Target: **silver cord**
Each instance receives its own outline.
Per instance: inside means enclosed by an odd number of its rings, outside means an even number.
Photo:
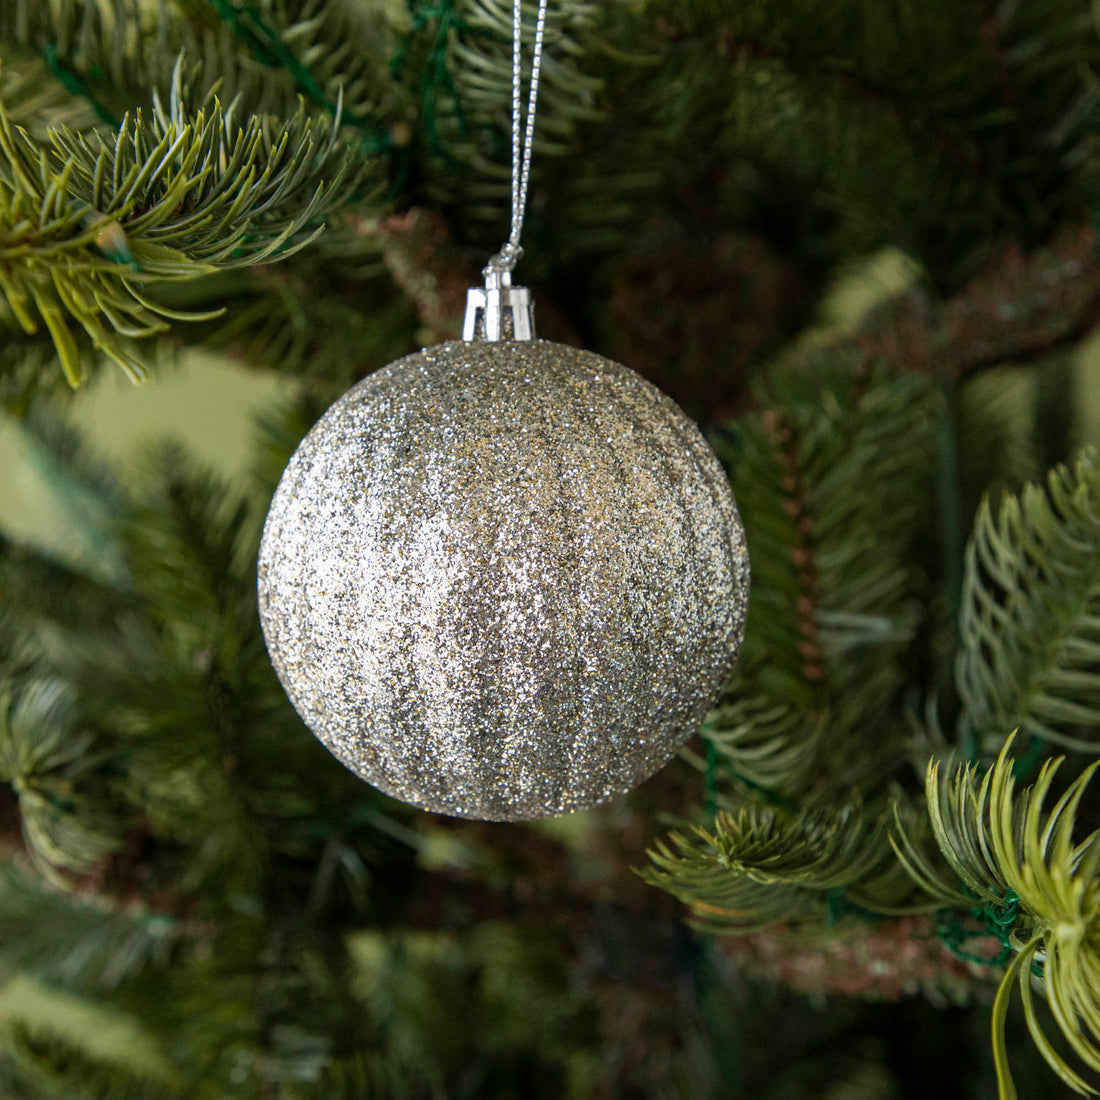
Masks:
[[[522,0],[513,0],[513,80],[512,113],[512,191],[511,232],[508,240],[489,262],[485,273],[511,271],[523,253],[520,242],[527,197],[543,43],[548,0],[540,0],[536,25],[525,131],[521,150],[522,108]]]

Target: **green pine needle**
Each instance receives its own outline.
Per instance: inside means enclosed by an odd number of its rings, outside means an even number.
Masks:
[[[118,845],[118,839],[103,830],[109,820],[101,806],[91,804],[82,792],[81,779],[100,764],[90,734],[78,732],[71,694],[57,681],[29,681],[14,700],[9,689],[0,690],[0,780],[11,784],[18,798],[25,847],[43,876],[56,886],[67,886],[65,872],[88,873]]]
[[[1076,844],[1072,838],[1082,797],[1100,762],[1095,762],[1070,784],[1047,815],[1043,810],[1063,758],[1046,761],[1035,783],[1017,792],[1010,737],[995,763],[979,780],[977,767],[969,762],[945,777],[935,762],[929,763],[926,786],[933,836],[946,862],[971,893],[970,897],[951,885],[946,874],[902,830],[894,842],[903,864],[921,887],[950,905],[973,906],[973,900],[1003,904],[1007,896],[1017,899],[1018,913],[1007,940],[1017,953],[1002,980],[993,1008],[992,1027],[1000,1100],[1015,1100],[1004,1034],[1005,1017],[1013,985],[1018,983],[1029,1032],[1046,1061],[1069,1087],[1086,1096],[1098,1091],[1067,1065],[1044,1034],[1033,1005],[1032,962],[1041,961],[1043,989],[1060,1031],[1073,1052],[1091,1069],[1100,1070],[1100,868],[1100,833],[1095,832]]]
[[[1049,474],[1047,489],[1031,484],[1018,496],[1007,496],[997,512],[987,499],[980,508],[968,554],[961,629],[963,648],[958,664],[959,690],[965,705],[964,722],[990,745],[998,745],[1012,729],[1065,748],[1094,753],[1100,744],[1100,532],[1100,455],[1088,448],[1073,469],[1058,467]]]
[[[719,814],[711,831],[697,826],[686,832],[674,832],[648,852],[653,866],[641,872],[642,877],[690,905],[701,928],[725,934],[749,932],[779,921],[824,921],[837,897],[846,895],[847,903],[864,908],[871,900],[866,888],[880,889],[892,878],[894,863],[884,822],[868,815],[856,804],[840,809],[821,807],[794,813],[778,807],[754,804],[743,807],[735,814]]]
[[[825,727],[821,717],[806,713],[788,703],[759,695],[744,698],[730,697],[720,702],[707,718],[701,732],[718,750],[734,778],[759,789],[777,794],[800,786],[809,774],[819,756]]]
[[[370,172],[337,138],[337,125],[310,119],[303,108],[286,122],[254,116],[238,127],[233,110],[212,97],[195,109],[178,62],[167,108],[155,96],[152,117],[126,116],[117,136],[84,135],[59,127],[45,146],[11,123],[0,105],[0,286],[16,325],[31,334],[45,322],[71,385],[82,381],[81,359],[73,323],[135,379],[143,377],[145,368],[128,343],[166,330],[170,320],[209,320],[223,311],[182,312],[154,301],[148,292],[157,284],[192,279],[221,269],[249,266],[287,257],[311,243],[323,229],[322,217],[363,185]]]

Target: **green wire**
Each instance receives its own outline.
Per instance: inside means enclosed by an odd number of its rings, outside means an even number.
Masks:
[[[937,914],[935,923],[937,935],[947,948],[960,959],[989,967],[1001,967],[1006,965],[1014,953],[1010,940],[1010,933],[1017,919],[1019,899],[1013,891],[1009,889],[1003,902],[989,901],[970,910],[970,917],[982,924],[984,932],[997,940],[1001,948],[995,957],[982,956],[963,950],[962,944],[975,935],[975,930],[965,927],[963,920],[953,914],[949,918],[944,914],[951,914],[951,910],[942,910]]]
[[[441,92],[451,100],[460,134],[465,138],[469,132],[469,123],[455,82],[448,65],[449,44],[452,30],[470,33],[475,30],[456,11],[455,0],[441,0],[436,4],[411,2],[412,26],[389,64],[394,77],[399,78],[404,69],[411,46],[417,34],[433,20],[437,25],[420,80],[422,118],[429,146],[451,164],[456,163],[439,136],[437,105]],[[254,58],[270,68],[282,68],[291,74],[297,89],[334,115],[337,110],[337,102],[327,94],[309,67],[303,64],[266,22],[259,6],[242,0],[211,0],[216,14],[248,48]],[[97,99],[82,76],[60,57],[56,44],[49,44],[42,53],[49,69],[68,91],[85,99],[104,123],[117,129],[121,121]],[[390,135],[381,131],[371,120],[351,112],[341,111],[342,121],[365,134],[362,146],[366,153],[389,152],[401,154]],[[397,165],[400,177],[408,170],[404,163]]]
[[[417,34],[433,20],[438,22],[432,44],[421,75],[421,115],[430,148],[452,166],[457,163],[443,143],[438,133],[436,104],[440,87],[449,96],[453,104],[460,135],[465,138],[469,132],[469,126],[457,87],[447,65],[451,30],[470,33],[474,29],[456,13],[454,0],[443,0],[435,6],[410,0],[411,28],[400,48],[391,61],[391,72],[397,80],[402,75],[411,45]]]
[[[107,125],[117,129],[121,123],[93,94],[87,84],[79,74],[60,58],[55,43],[50,43],[44,49],[42,55],[49,70],[71,94],[84,98],[92,107],[98,117]]]
[[[270,68],[284,68],[291,74],[297,87],[315,102],[335,114],[338,105],[324,91],[309,68],[303,64],[266,23],[260,10],[256,5],[233,0],[212,0],[216,13],[248,47],[256,59]],[[370,135],[364,145],[368,152],[379,152],[391,150],[394,142],[388,134],[381,133],[367,118],[343,111],[340,117],[351,126]]]
[[[437,22],[431,48],[426,59],[420,80],[421,116],[429,147],[451,165],[458,163],[444,145],[439,133],[437,104],[441,91],[452,101],[460,135],[465,138],[469,132],[469,125],[456,84],[447,65],[451,31],[473,32],[473,28],[457,14],[454,0],[446,0],[433,4],[410,1],[411,27],[389,64],[395,80],[402,75],[413,41],[431,21]],[[212,0],[216,13],[247,46],[257,60],[271,68],[283,68],[290,72],[299,90],[333,113],[337,104],[323,89],[312,72],[303,64],[266,23],[258,6],[241,0]],[[364,145],[367,152],[396,151],[391,136],[382,133],[367,119],[344,112],[341,117],[355,128],[369,133]],[[398,165],[398,177],[402,179],[408,165]]]

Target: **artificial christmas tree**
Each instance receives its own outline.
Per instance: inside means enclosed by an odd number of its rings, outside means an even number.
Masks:
[[[654,379],[697,420],[731,473],[753,567],[742,660],[697,741],[625,801],[541,825],[462,822],[403,807],[346,773],[309,734],[284,697],[262,644],[254,584],[261,522],[282,469],[303,436],[338,395],[388,362],[458,333],[462,294],[501,235],[507,203],[512,6],[500,0],[376,3],[365,0],[13,0],[0,7],[0,384],[8,417],[35,446],[87,552],[77,557],[6,539],[0,570],[0,825],[5,861],[0,890],[0,1080],[10,1096],[530,1096],[851,1097],[1056,1095],[1098,1087],[1100,915],[1096,802],[1100,492],[1093,376],[1079,351],[1097,324],[1097,26],[1082,0],[914,9],[902,3],[551,3],[525,242],[524,281],[538,291],[541,335],[619,358]],[[171,444],[112,469],[71,426],[87,392],[110,370],[155,380],[196,348],[296,381],[293,398],[263,416],[251,476],[229,483]],[[885,246],[908,256],[908,283],[845,329],[816,323],[838,280]]]

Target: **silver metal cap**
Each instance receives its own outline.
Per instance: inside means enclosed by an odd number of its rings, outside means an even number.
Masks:
[[[504,340],[529,341],[536,339],[534,320],[534,305],[528,288],[511,286],[511,271],[490,267],[485,269],[485,287],[468,289],[462,337],[464,341],[482,340],[494,342]]]

